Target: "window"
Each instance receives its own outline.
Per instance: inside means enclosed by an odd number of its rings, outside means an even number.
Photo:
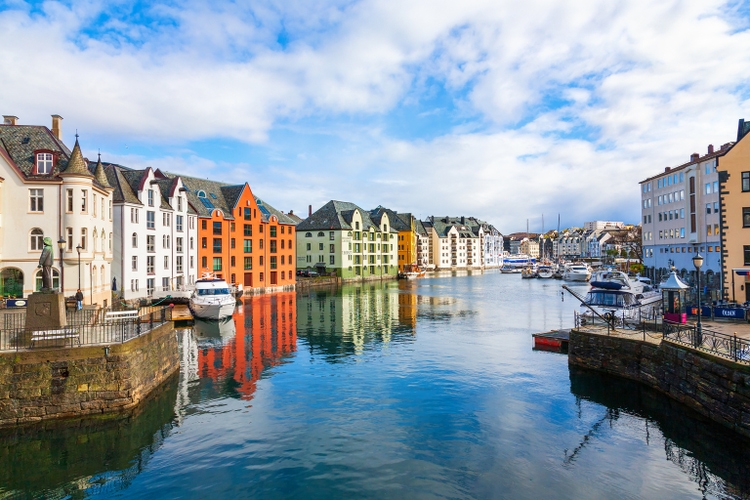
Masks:
[[[42,251],[44,246],[43,241],[44,235],[42,230],[38,228],[35,228],[31,230],[30,249],[33,251]]]
[[[155,279],[151,278],[150,278],[148,279],[147,280],[147,292],[148,296],[152,296],[154,291],[155,285]]]
[[[36,168],[37,174],[42,174],[46,175],[51,173],[53,165],[53,155],[50,153],[38,153],[36,156]]]
[[[165,277],[163,278],[162,279],[162,291],[169,291],[170,289],[170,283],[169,285],[170,278],[166,277]]]
[[[719,213],[719,203],[718,201],[713,203],[713,207],[714,213]]]
[[[30,203],[30,212],[43,212],[43,189],[29,189]]]
[[[741,176],[742,186],[742,191],[745,192],[749,192],[750,190],[750,172],[742,172]]]
[[[171,236],[169,235],[163,235],[163,243],[162,247],[165,249],[169,249],[171,246]]]
[[[82,228],[81,231],[81,242],[80,244],[82,248],[82,250],[86,250],[87,248],[87,228]]]
[[[176,252],[181,253],[183,252],[183,238],[181,237],[177,237],[176,240]]]
[[[213,234],[216,235],[221,235],[222,233],[222,223],[219,221],[214,221],[213,224]]]
[[[182,232],[183,230],[183,216],[181,215],[176,215],[176,229],[178,232]]]
[[[113,244],[113,234],[111,231],[109,234],[109,243],[108,247],[110,252],[112,252]]]
[[[132,271],[137,271],[138,269],[138,258],[137,256],[133,256],[131,259],[131,267]]]
[[[147,229],[155,229],[155,212],[153,211],[147,211]]]
[[[109,220],[112,221],[113,217],[113,204],[112,200],[109,200],[108,203],[108,210]]]
[[[222,239],[220,238],[213,238],[213,252],[216,253],[221,253],[222,251]]]
[[[193,269],[194,267],[194,256],[190,256],[189,259],[190,265],[190,269]]]
[[[155,256],[147,256],[147,273],[150,274],[154,274],[155,268]]]
[[[712,192],[712,187],[711,183],[706,183],[705,186],[705,194],[711,194]]]
[[[335,251],[335,246],[334,244],[330,244],[329,247],[329,253],[334,253]]]
[[[306,249],[307,251],[311,251],[311,243],[307,243],[306,245]]]
[[[180,212],[183,210],[182,205],[183,205],[182,201],[183,201],[181,196],[178,196],[177,199],[177,211],[181,211]]]
[[[711,214],[711,209],[712,205],[711,203],[707,203],[706,206],[706,212],[707,214]]]
[[[88,212],[87,211],[87,190],[82,190],[81,207],[81,211],[84,213]]]
[[[135,232],[133,233],[132,234],[131,240],[132,244],[132,248],[137,248],[138,246],[138,236],[136,232]]]
[[[252,236],[252,225],[250,224],[244,224],[243,231],[244,236]]]
[[[259,265],[262,266],[264,265],[264,258],[265,257],[261,256],[259,258]]]
[[[244,269],[247,270],[251,270],[252,268],[252,257],[244,257]]]
[[[319,250],[322,251],[324,250],[324,245],[323,243],[319,243]]]
[[[73,212],[74,201],[73,200],[73,190],[71,189],[66,189],[66,212],[71,213]]]
[[[138,223],[139,221],[139,210],[135,208],[131,208],[131,223]]]
[[[166,227],[170,227],[171,225],[171,214],[169,213],[163,213],[163,226]]]
[[[357,220],[357,222],[355,222],[355,230],[359,230],[360,228],[360,224]]]
[[[152,253],[156,252],[155,251],[155,236],[153,235],[147,235],[147,252]]]
[[[706,234],[709,236],[712,235],[712,227],[709,223],[709,225],[707,225],[707,230]]]
[[[153,189],[149,189],[147,192],[148,206],[153,207],[154,205],[154,191]]]
[[[164,269],[167,270],[169,269],[169,256],[164,256]]]
[[[201,228],[202,230],[206,230],[207,228],[207,222],[205,219],[201,221]]]
[[[193,250],[194,248],[194,239],[195,238],[191,237],[189,239],[189,246],[190,250]]]
[[[275,256],[271,256],[270,259],[270,268],[273,269],[277,269],[277,257]]]
[[[92,213],[92,216],[95,218],[97,215],[97,211],[96,213],[97,207],[97,195],[93,193]]]
[[[263,225],[259,225],[259,233],[262,234],[263,234],[264,230],[264,226]]]
[[[246,253],[252,253],[252,240],[248,239],[245,239],[243,243],[243,251]]]
[[[206,237],[202,237],[201,240],[201,248],[207,249],[207,239]]]
[[[750,208],[746,207],[742,209],[743,221],[743,227],[750,227]]]
[[[231,249],[235,249],[236,245],[236,241],[235,238],[231,238],[230,241],[230,247]]]
[[[247,220],[251,220],[251,209],[249,208],[244,208],[244,219]]]
[[[260,240],[259,241],[259,249],[263,249],[264,245],[264,240],[262,239]]]
[[[67,252],[68,251],[72,251],[74,247],[73,238],[73,228],[69,227],[66,228]]]
[[[235,256],[231,256],[230,259],[230,267],[235,267],[236,265],[236,260]]]
[[[276,237],[277,235],[277,226],[271,226],[270,229],[270,236],[272,237]]]
[[[221,271],[222,269],[222,258],[220,257],[214,257],[213,260],[213,271]]]
[[[718,181],[714,181],[713,184],[713,191],[716,193],[720,192],[719,191]]]
[[[334,265],[335,263],[335,255],[330,255],[329,258],[329,263],[330,265]]]
[[[277,240],[270,240],[270,250],[269,248],[270,253],[276,253],[277,251]]]
[[[207,266],[207,258],[208,257],[204,256],[201,259],[201,266],[202,268],[206,268]]]
[[[176,264],[175,269],[177,273],[179,273],[183,272],[183,257],[181,256],[177,256],[176,259]]]
[[[750,266],[750,245],[745,245],[743,246],[744,256],[744,265],[746,266]]]

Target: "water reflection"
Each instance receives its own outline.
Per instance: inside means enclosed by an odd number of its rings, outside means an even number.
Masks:
[[[576,448],[566,453],[566,462],[574,462],[578,455],[585,452],[587,446],[593,446],[601,426],[614,427],[624,415],[636,416],[645,428],[647,440],[658,439],[664,447],[665,456],[698,485],[704,497],[720,497],[747,498],[750,493],[750,441],[703,417],[677,402],[641,384],[577,368],[570,367],[571,393],[576,396],[579,409],[581,400],[591,401],[607,407],[605,415],[595,422]]]
[[[73,421],[51,421],[39,426],[0,430],[0,498],[79,498],[91,494],[101,494],[105,496],[128,487],[134,478],[142,472],[154,454],[173,430],[173,412],[178,380],[175,376],[152,395],[151,399],[126,418],[106,420],[96,418]]]
[[[252,399],[258,381],[265,369],[278,363],[296,350],[296,292],[286,292],[270,295],[262,295],[245,299],[232,318],[221,322],[211,322],[197,321],[191,334],[184,335],[181,342],[182,376],[178,413],[184,417],[184,407],[189,404],[225,396],[247,400]]]
[[[413,289],[408,288],[400,282],[389,281],[358,284],[345,284],[341,286],[314,288],[298,295],[299,327],[300,338],[304,338],[311,354],[324,354],[330,362],[340,361],[351,355],[362,355],[369,347],[404,341],[410,341],[416,332],[417,318],[417,296]]]

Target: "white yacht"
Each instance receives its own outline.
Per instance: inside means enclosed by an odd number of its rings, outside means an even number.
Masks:
[[[230,316],[233,314],[236,304],[236,300],[231,291],[229,286],[225,280],[219,279],[201,279],[196,281],[195,288],[188,305],[196,318],[219,320]]]
[[[608,314],[624,320],[643,319],[651,319],[661,308],[662,295],[659,291],[652,288],[650,284],[642,282],[637,278],[631,278],[621,271],[608,270],[596,274],[590,283],[592,287],[585,298],[585,305],[581,305],[580,311],[585,315],[591,315],[591,309],[603,316]]]
[[[580,282],[587,282],[591,277],[591,271],[589,267],[585,264],[579,263],[571,263],[565,265],[563,272],[563,280],[567,281]]]
[[[541,279],[550,279],[554,277],[554,273],[555,271],[552,265],[543,264],[538,267],[537,272],[537,277]]]

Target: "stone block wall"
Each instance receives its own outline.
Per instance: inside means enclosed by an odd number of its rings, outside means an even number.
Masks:
[[[569,364],[620,376],[646,384],[693,409],[701,414],[750,438],[750,367],[666,341],[656,344],[633,339],[602,335],[572,330],[570,335],[569,352]]]
[[[0,426],[14,425],[56,418],[63,418],[122,411],[132,408],[179,369],[179,361],[177,336],[169,323],[124,344],[117,344],[60,349],[38,349],[0,354]]]

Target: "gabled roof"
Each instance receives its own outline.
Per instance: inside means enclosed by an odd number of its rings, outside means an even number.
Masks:
[[[362,217],[362,230],[366,231],[373,227],[379,227],[372,220],[369,213],[353,203],[331,200],[320,208],[309,217],[298,224],[297,229],[299,231],[337,229],[352,229],[352,218],[355,210],[359,210]]]
[[[394,211],[378,205],[378,207],[370,211],[369,213],[374,222],[379,224],[383,214],[387,214],[391,227],[397,231],[411,231],[411,224],[410,222],[411,214],[399,214]],[[405,221],[401,216],[408,217]]]
[[[64,143],[55,137],[47,127],[43,126],[11,125],[0,125],[0,148],[22,173],[27,178],[47,179],[55,176],[66,168],[71,152]],[[34,152],[41,150],[50,151],[59,155],[50,175],[35,175],[35,161]]]

